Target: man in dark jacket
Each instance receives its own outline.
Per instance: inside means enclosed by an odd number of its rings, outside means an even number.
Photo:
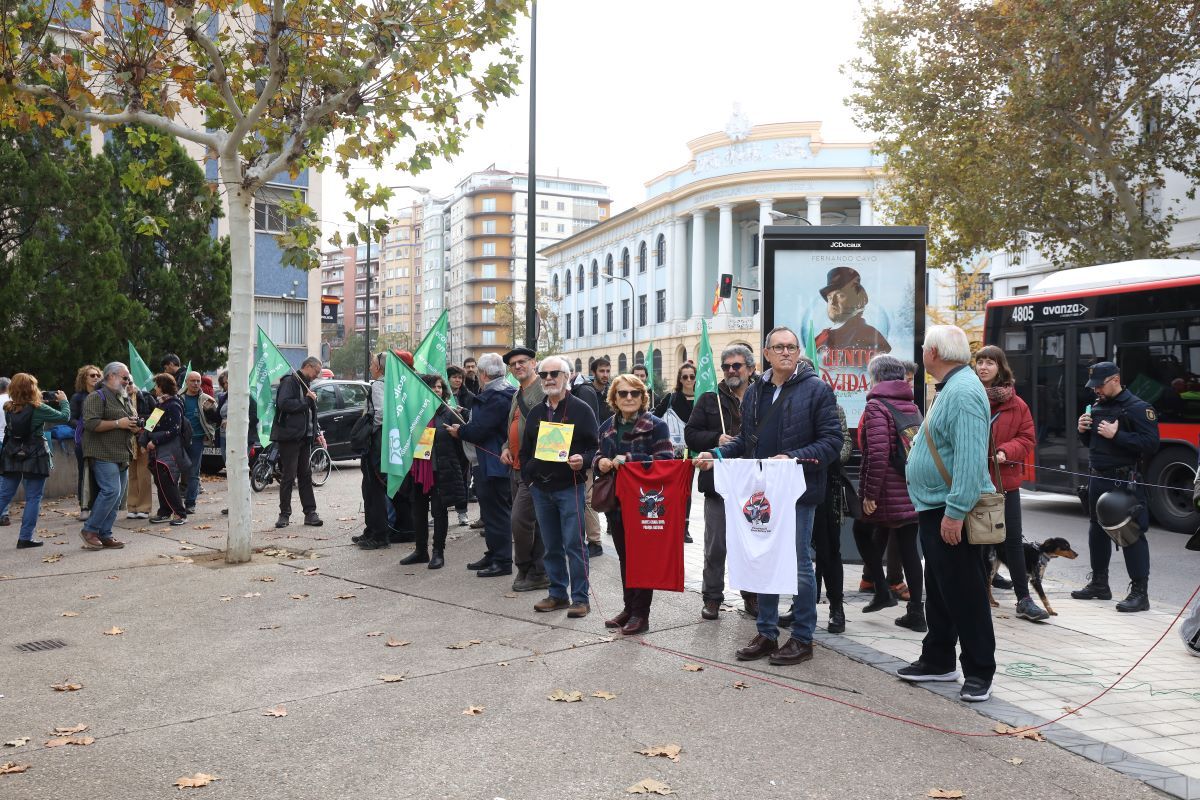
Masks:
[[[478,578],[512,575],[511,509],[512,501],[508,466],[501,462],[499,455],[505,443],[508,415],[515,389],[504,380],[505,368],[501,355],[487,352],[479,359],[479,368],[486,382],[476,401],[470,420],[466,424],[446,426],[452,435],[477,446],[478,464],[475,479],[476,493],[479,500],[487,550],[481,559],[468,565],[468,569],[477,571]]]
[[[374,355],[370,363],[370,405],[365,408],[363,414],[371,413],[371,436],[367,452],[360,457],[361,491],[364,507],[365,527],[361,535],[351,538],[362,549],[376,549],[389,547],[387,507],[390,502],[387,493],[387,476],[381,472],[382,429],[385,400],[385,373],[386,353],[381,352]]]
[[[299,482],[299,491],[305,525],[320,526],[324,524],[318,515],[311,477],[310,459],[313,441],[323,448],[325,441],[317,423],[316,396],[309,386],[322,369],[322,361],[314,356],[303,361],[299,370],[283,376],[277,388],[275,417],[269,438],[277,444],[281,471],[280,492],[280,513],[274,527],[281,528],[289,526],[293,485]]]
[[[798,571],[791,639],[781,647],[776,647],[779,595],[758,594],[757,636],[735,654],[739,660],[753,660],[768,656],[773,665],[795,665],[813,658],[812,642],[816,624],[816,597],[814,569],[810,558],[812,527],[817,504],[825,498],[829,466],[837,460],[844,442],[833,390],[806,364],[799,362],[800,347],[797,335],[789,328],[777,327],[767,334],[765,352],[771,366],[757,383],[748,389],[743,401],[742,428],[738,435],[714,451],[724,458],[795,458],[803,461],[806,489],[796,503],[796,546]],[[696,464],[702,469],[712,468],[713,452],[699,454]]]
[[[707,392],[697,397],[685,429],[686,446],[694,452],[708,451],[732,441],[741,429],[741,404],[747,389],[755,380],[752,354],[747,346],[734,344],[721,353],[721,367],[724,378],[718,385],[718,393]],[[714,620],[718,618],[720,605],[724,599],[724,579],[726,556],[726,529],[723,498],[716,492],[711,471],[704,471],[699,474],[698,487],[705,497],[704,510],[705,527],[704,542],[704,564],[702,581],[703,619]],[[757,597],[754,593],[742,591],[745,613],[758,617]]]
[[[551,611],[568,606],[567,617],[580,618],[589,614],[588,556],[582,522],[586,483],[585,465],[590,465],[597,450],[597,421],[590,407],[569,392],[571,367],[566,358],[551,356],[541,361],[537,371],[545,398],[531,409],[525,421],[519,452],[522,480],[530,492],[545,550],[543,560],[545,572],[549,579],[549,595],[534,605],[536,611]],[[570,443],[555,455],[562,461],[534,457],[544,422],[573,426]]]

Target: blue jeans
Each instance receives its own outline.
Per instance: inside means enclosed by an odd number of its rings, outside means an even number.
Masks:
[[[582,513],[585,503],[586,483],[582,481],[574,487],[547,491],[531,483],[530,489],[538,525],[545,550],[543,558],[544,568],[550,583],[549,596],[559,599],[569,598],[574,603],[589,603],[588,559],[585,533],[582,526]]]
[[[193,437],[187,452],[192,465],[188,475],[184,503],[187,508],[193,508],[196,504],[199,492],[200,475],[204,444],[204,438],[202,435]]]
[[[91,463],[92,474],[99,488],[99,492],[93,500],[91,514],[83,526],[84,531],[94,533],[102,539],[112,539],[112,527],[116,519],[119,507],[126,493],[128,478],[128,466],[110,462],[93,459]]]
[[[25,503],[19,535],[19,539],[25,541],[32,540],[40,510],[40,505],[47,477],[23,475],[17,472],[10,475],[0,476],[0,516],[4,516],[23,479],[25,486]]]
[[[794,619],[792,627],[792,637],[803,643],[812,643],[817,622],[815,577],[812,559],[811,538],[816,506],[812,505],[797,504],[796,509],[797,590],[793,599]],[[778,639],[779,595],[758,594],[758,607],[757,630],[765,638]]]

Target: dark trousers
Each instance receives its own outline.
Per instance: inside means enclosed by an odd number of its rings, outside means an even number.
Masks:
[[[512,496],[508,477],[490,477],[483,474],[482,469],[478,469],[475,476],[476,493],[479,501],[481,516],[484,526],[484,536],[487,549],[486,555],[493,564],[502,567],[510,567],[512,562],[511,516],[512,512]]]
[[[626,554],[623,524],[619,510],[606,513],[609,534],[613,541],[619,560],[624,602],[623,611],[634,617],[648,618],[653,598],[653,590],[637,588],[633,589],[626,587]]]
[[[834,482],[829,480],[831,490],[826,496],[825,501],[815,508],[812,538],[812,545],[814,553],[815,584],[818,596],[823,579],[826,595],[830,601],[842,602],[843,596],[843,565],[841,551],[841,531],[838,525],[838,515],[834,513],[832,486]]]
[[[157,516],[165,516],[171,514],[181,517],[187,516],[183,500],[179,491],[178,481],[173,479],[169,468],[163,463],[152,458],[149,462],[150,472],[157,490],[158,504]]]
[[[448,529],[448,509],[443,502],[441,496],[435,486],[427,495],[417,486],[412,495],[412,522],[415,539],[415,549],[418,553],[427,551],[429,538],[428,527],[429,514],[432,514],[434,534],[433,539],[433,551],[444,551]]]
[[[381,432],[375,432],[372,437],[371,446],[366,456],[360,459],[360,470],[362,474],[361,489],[365,515],[365,526],[364,535],[370,539],[383,542],[388,541],[387,492],[386,488],[387,476],[380,472]]]
[[[82,443],[75,445],[74,450],[78,469],[77,484],[77,498],[80,503],[81,510],[88,510],[83,508],[83,477],[84,473],[83,468],[83,448]]]
[[[1115,543],[1098,523],[1095,513],[1096,503],[1100,496],[1106,492],[1122,486],[1128,488],[1128,483],[1107,478],[1094,476],[1089,479],[1088,487],[1090,520],[1089,529],[1089,550],[1092,573],[1107,573]],[[1142,486],[1135,484],[1133,491],[1143,508],[1136,521],[1143,534],[1136,543],[1122,549],[1129,579],[1148,579],[1150,567],[1148,540],[1145,534],[1149,526],[1148,499]]]
[[[1020,488],[1005,493],[1005,520],[1006,532],[1004,546],[1005,561],[1017,600],[1019,601],[1029,596],[1028,578],[1025,565],[1020,497]],[[990,569],[990,565],[985,565],[985,569]]]
[[[471,482],[473,470],[469,461],[464,455],[460,455],[460,461],[463,477],[464,493],[462,502],[456,505],[456,511],[465,513],[468,509],[468,501],[471,496],[472,486]]]
[[[317,512],[312,482],[310,461],[311,451],[310,443],[306,438],[296,441],[282,441],[277,443],[281,473],[280,498],[280,516],[290,516],[293,486],[297,484],[303,513],[307,515]]]
[[[390,498],[393,519],[392,523],[394,530],[389,532],[397,534],[398,538],[406,540],[408,536],[413,535],[412,527],[412,489],[413,481],[411,471],[404,479],[396,493]]]
[[[914,523],[890,529],[856,521],[854,529],[856,543],[863,558],[866,579],[879,587],[886,589],[888,585],[897,585],[900,581],[892,581],[889,567],[885,585],[884,552],[894,548],[903,564],[904,575],[907,579],[911,602],[921,602],[924,590],[922,566],[917,542],[918,536],[918,524]]]
[[[512,499],[511,516],[511,527],[513,547],[513,562],[521,574],[531,572],[539,575],[544,572],[543,565],[545,550],[537,521],[534,503],[530,487],[522,481],[517,471],[513,469],[510,480],[510,491]]]
[[[990,606],[987,598],[985,577],[979,547],[968,544],[965,529],[960,544],[950,546],[941,538],[940,527],[945,511],[945,507],[919,512],[919,535],[925,555],[926,615],[929,629],[923,641],[920,660],[937,672],[951,672],[954,668],[956,645],[961,645],[961,664],[964,675],[991,681],[995,672],[995,640]]]

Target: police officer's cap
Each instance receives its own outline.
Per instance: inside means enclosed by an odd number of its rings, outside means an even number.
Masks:
[[[1086,384],[1087,388],[1096,388],[1100,386],[1111,377],[1119,374],[1119,369],[1115,363],[1108,361],[1099,362],[1089,367],[1089,378]]]

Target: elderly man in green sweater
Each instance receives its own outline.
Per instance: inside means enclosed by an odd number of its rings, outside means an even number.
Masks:
[[[961,662],[964,681],[959,697],[968,703],[988,700],[995,669],[995,640],[982,559],[977,547],[969,543],[962,522],[984,492],[993,491],[987,468],[991,408],[984,388],[974,371],[968,367],[971,355],[966,334],[956,326],[929,327],[922,350],[923,367],[938,381],[936,400],[911,448],[906,473],[909,494],[919,515],[919,534],[925,559],[928,628],[919,660],[899,670],[897,675],[907,681],[957,681],[959,674],[955,667],[956,645],[961,645]],[[950,478],[949,485],[943,478],[933,456],[935,447]]]

